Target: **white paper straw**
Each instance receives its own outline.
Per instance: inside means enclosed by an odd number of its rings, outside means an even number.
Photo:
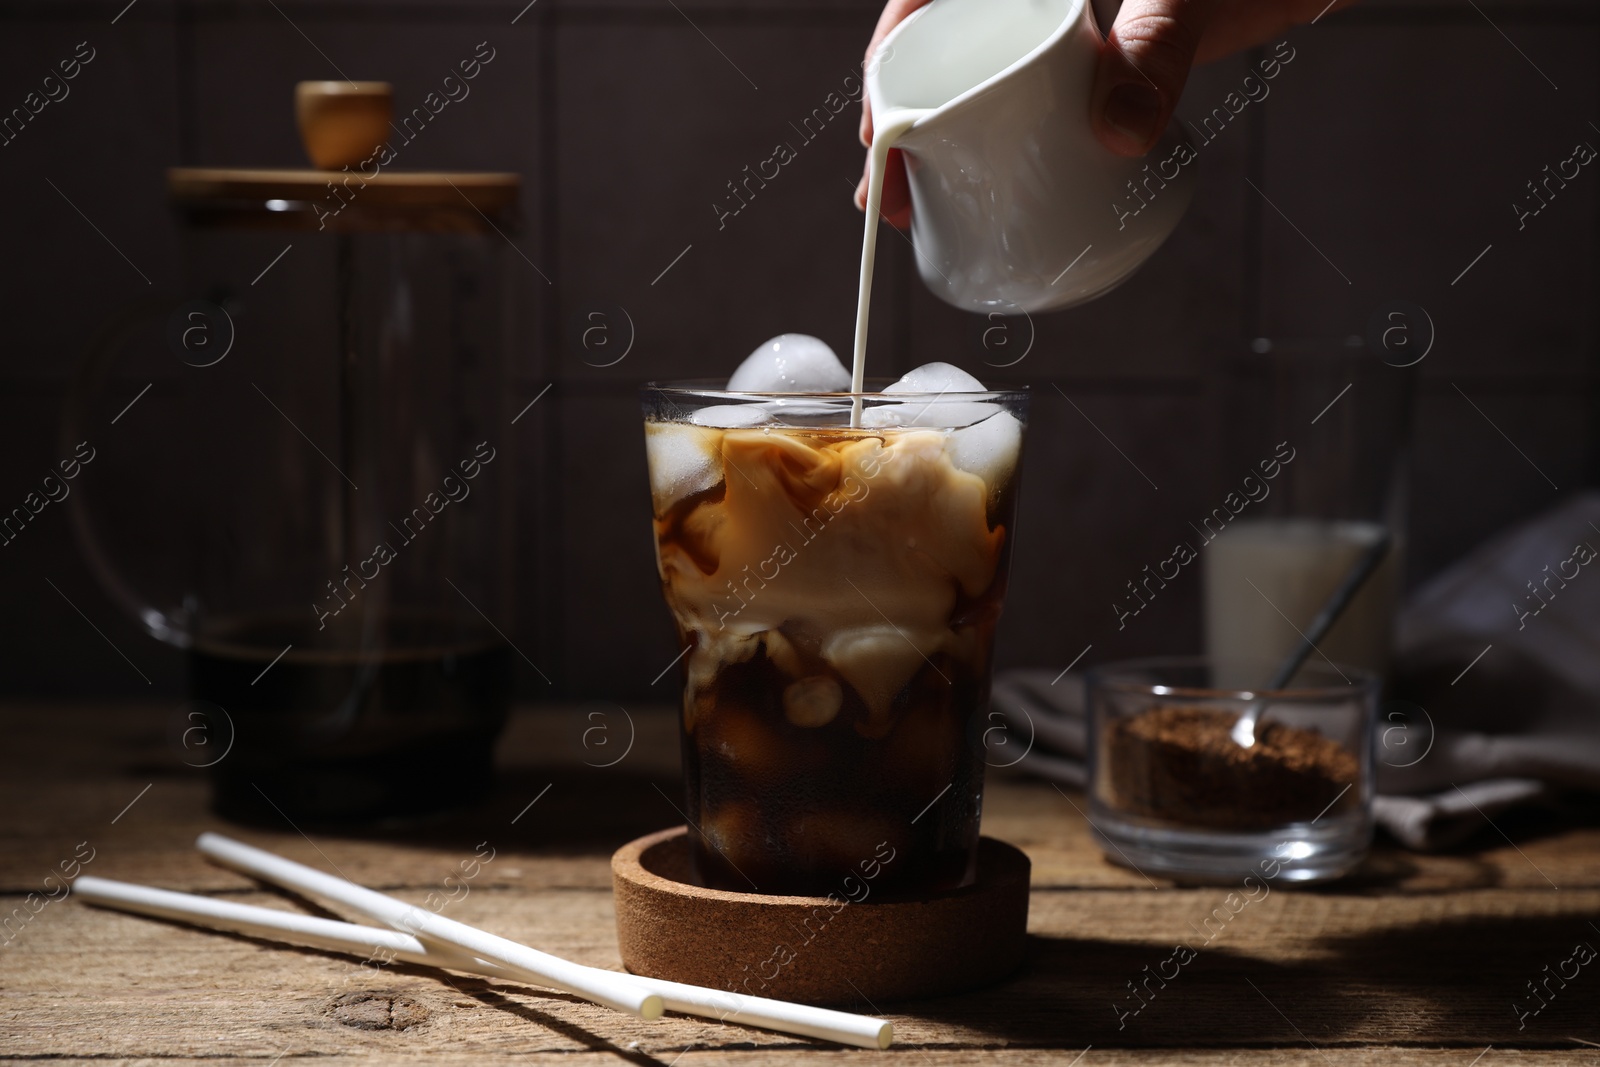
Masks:
[[[893,1039],[893,1024],[887,1020],[807,1005],[641,976],[633,974],[632,979],[645,988],[661,995],[668,1010],[793,1034],[820,1038],[857,1047],[880,1050],[889,1048]]]
[[[665,1007],[661,996],[614,972],[586,967],[423,910],[399,900],[214,833],[202,833],[197,840],[198,849],[219,863],[278,885],[313,894],[346,905],[397,930],[411,933],[426,944],[439,943],[447,947],[447,955],[465,954],[503,966],[513,968],[537,984],[558,989],[650,1021],[659,1018]]]
[[[301,929],[344,941],[348,951],[370,952],[375,947],[405,946],[395,957],[417,963],[547,985],[551,983],[509,958],[495,959],[459,941],[436,944],[414,938],[402,931],[412,929],[410,915],[421,914],[412,905],[216,834],[202,834],[196,845],[207,855],[268,882],[325,897],[376,920],[400,927],[394,931],[376,931],[372,928],[294,915],[326,926],[303,927],[283,923],[276,917],[293,914],[238,904],[224,905],[242,917],[260,918],[255,913],[266,912],[265,928],[289,934]],[[659,997],[667,1010],[872,1049],[887,1049],[892,1044],[893,1028],[889,1021],[868,1016],[572,964],[562,960],[570,968],[592,972]],[[191,899],[219,906],[225,902],[161,890],[146,890],[175,905]],[[547,959],[560,959],[448,920],[443,921]],[[367,938],[372,933],[396,939],[381,946]],[[383,903],[381,908],[366,903],[374,898]],[[403,921],[390,920],[389,914],[403,915]]]
[[[90,903],[138,914],[173,919],[224,930],[259,935],[296,944],[370,956],[382,952],[394,959],[428,966],[443,967],[496,977],[513,977],[513,973],[488,962],[430,952],[418,939],[402,932],[212,898],[90,876],[82,876],[73,883],[73,894]]]
[[[518,971],[461,955],[439,953],[407,933],[84,875],[74,883],[73,892],[90,903],[136,913],[370,957],[382,952],[392,959],[506,980],[526,980]],[[874,1049],[887,1048],[892,1038],[892,1023],[875,1018],[639,976],[622,976],[661,996],[669,1010]]]

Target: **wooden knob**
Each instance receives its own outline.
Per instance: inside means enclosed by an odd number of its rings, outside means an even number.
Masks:
[[[326,170],[335,170],[348,166],[354,167],[373,155],[379,145],[389,140],[392,115],[392,87],[386,82],[302,81],[296,85],[296,114],[303,145],[314,166]]]

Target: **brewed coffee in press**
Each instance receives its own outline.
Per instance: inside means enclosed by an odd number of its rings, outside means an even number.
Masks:
[[[468,802],[491,787],[493,743],[504,723],[510,696],[510,459],[505,336],[509,303],[501,231],[513,229],[519,179],[509,174],[426,174],[360,165],[391,145],[360,149],[346,170],[173,169],[168,189],[181,221],[190,299],[152,303],[153,316],[166,317],[179,364],[140,415],[181,429],[185,446],[117,477],[149,482],[152,468],[184,484],[179,514],[141,515],[109,491],[92,490],[69,501],[81,547],[107,591],[157,637],[186,649],[192,719],[204,726],[206,747],[185,746],[185,763],[211,768],[216,808],[231,817],[274,824],[329,824],[418,815]],[[102,394],[115,360],[141,357],[114,331],[91,354],[66,419],[68,437],[91,437],[111,403]],[[329,144],[318,142],[319,93],[341,94],[336,116],[373,108],[372,131],[387,130],[387,86],[303,83],[298,97],[308,150],[326,167]],[[129,574],[116,547],[155,519],[178,548],[166,575]],[[109,468],[132,457],[105,447]],[[117,430],[139,430],[131,416]]]

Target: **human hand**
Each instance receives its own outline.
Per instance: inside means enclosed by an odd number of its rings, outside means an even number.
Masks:
[[[1098,139],[1109,150],[1123,156],[1141,156],[1150,150],[1168,125],[1192,64],[1219,58],[1275,38],[1293,26],[1317,20],[1331,10],[1347,6],[1356,0],[1133,0],[1124,0],[1111,33],[1101,47],[1090,106],[1090,123]],[[909,186],[899,152],[890,150],[880,212],[894,226],[906,229],[910,220]],[[868,64],[883,38],[913,12],[931,0],[887,0],[865,55]],[[873,134],[870,104],[864,92],[860,134],[863,145],[870,145]],[[855,193],[857,207],[864,210],[868,183],[865,171]]]

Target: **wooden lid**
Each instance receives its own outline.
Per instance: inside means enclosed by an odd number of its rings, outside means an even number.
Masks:
[[[369,174],[356,170],[197,168],[174,168],[167,170],[167,184],[172,201],[193,225],[303,230],[476,232],[505,231],[513,226],[521,178],[517,174],[500,172],[407,172],[384,170]]]
[[[988,837],[979,840],[976,884],[921,900],[884,902],[734,893],[691,885],[687,829],[680,826],[635,840],[614,853],[612,866],[620,952],[628,971],[657,978],[812,1004],[878,1003],[954,992],[993,983],[1016,969],[1024,954],[1031,864],[1018,848]]]

